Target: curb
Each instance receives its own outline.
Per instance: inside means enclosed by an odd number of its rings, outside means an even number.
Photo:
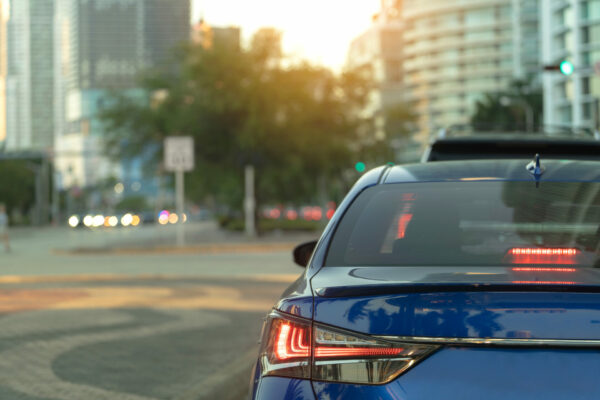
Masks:
[[[251,253],[264,253],[292,251],[297,243],[261,243],[257,244],[251,243],[223,244],[205,245],[181,247],[170,246],[143,248],[87,248],[65,249],[54,249],[50,252],[55,255],[120,255],[169,254],[173,255],[196,254],[228,254]]]

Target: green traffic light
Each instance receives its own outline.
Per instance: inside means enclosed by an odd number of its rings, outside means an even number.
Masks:
[[[364,172],[366,169],[366,167],[365,163],[361,162],[357,162],[355,165],[355,170],[360,173]]]
[[[574,70],[574,66],[571,61],[565,60],[560,63],[560,70],[563,75],[568,76],[573,74]]]

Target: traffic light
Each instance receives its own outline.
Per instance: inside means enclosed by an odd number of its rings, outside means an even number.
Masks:
[[[575,68],[572,62],[567,60],[565,60],[557,64],[548,65],[544,66],[544,71],[554,71],[561,72],[563,75],[568,76],[572,75],[575,69]]]
[[[360,173],[364,172],[366,170],[366,166],[364,162],[357,162],[355,165],[355,170]]]
[[[559,67],[562,74],[567,76],[571,75],[574,71],[574,67],[572,63],[570,61],[564,60],[566,61],[561,62]]]

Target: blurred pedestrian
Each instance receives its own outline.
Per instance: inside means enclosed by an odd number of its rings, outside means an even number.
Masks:
[[[10,252],[9,234],[8,230],[9,224],[8,217],[6,213],[6,209],[5,205],[0,203],[0,238],[4,243],[5,251]]]

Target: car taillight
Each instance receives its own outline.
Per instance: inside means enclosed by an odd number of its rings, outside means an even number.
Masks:
[[[519,247],[509,249],[507,253],[510,262],[514,264],[576,264],[578,258],[580,254],[579,250],[575,248],[542,248]]]
[[[271,375],[302,378],[310,378],[311,338],[311,324],[297,319],[287,319],[272,317],[266,321],[262,341],[262,346],[260,358],[262,369],[264,375]]]
[[[438,348],[434,345],[389,342],[363,335],[314,324],[311,329],[310,322],[277,314],[268,321],[263,340],[264,347],[261,351],[261,359],[263,375],[271,375],[313,379],[323,381],[369,384],[382,384],[390,381]]]
[[[312,379],[318,380],[366,384],[383,384],[394,379],[417,362],[430,354],[437,346],[417,344],[388,342],[354,333],[345,332],[341,330],[314,325]]]

